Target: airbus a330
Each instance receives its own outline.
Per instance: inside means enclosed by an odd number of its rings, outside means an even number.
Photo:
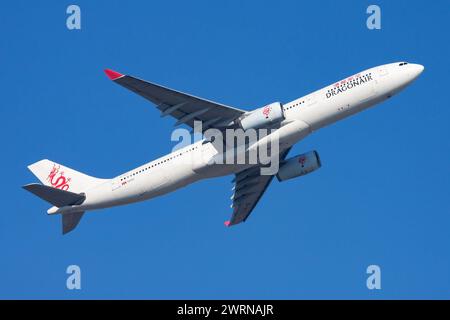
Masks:
[[[422,65],[403,62],[397,62],[379,66],[362,71],[290,102],[285,103],[275,102],[251,111],[247,111],[197,97],[107,69],[105,73],[114,82],[134,92],[153,103],[161,112],[161,117],[170,116],[176,119],[176,125],[184,125],[194,128],[195,121],[202,121],[202,133],[209,129],[216,129],[222,132],[229,129],[239,129],[245,131],[256,129],[271,129],[269,135],[254,142],[258,144],[276,134],[279,146],[276,156],[280,166],[276,174],[268,175],[261,174],[262,163],[222,163],[213,160],[223,158],[225,152],[230,152],[229,148],[218,149],[210,139],[204,138],[157,159],[110,179],[95,178],[46,159],[36,162],[28,167],[41,183],[28,184],[23,187],[54,206],[46,212],[50,215],[61,215],[63,234],[72,231],[78,224],[85,212],[142,201],[172,192],[199,180],[234,174],[231,219],[224,224],[228,226],[239,224],[247,219],[275,176],[282,181],[302,176],[320,168],[321,164],[317,151],[312,151],[299,155],[287,157],[292,146],[313,132],[377,104],[393,96],[412,83],[425,70]],[[234,145],[232,151],[237,151]]]

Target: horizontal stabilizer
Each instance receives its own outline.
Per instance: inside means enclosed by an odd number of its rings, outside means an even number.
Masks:
[[[71,231],[74,230],[80,221],[84,214],[84,212],[74,212],[72,213],[67,213],[62,215],[62,230],[63,234],[66,234]]]
[[[57,207],[61,207],[69,205],[81,204],[86,198],[84,194],[79,194],[67,191],[62,190],[47,186],[35,183],[23,186],[24,189],[32,193],[46,201]]]

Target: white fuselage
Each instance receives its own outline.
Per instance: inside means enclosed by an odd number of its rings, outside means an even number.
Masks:
[[[277,130],[280,146],[280,152],[292,146],[312,132],[363,110],[387,99],[397,93],[408,85],[419,76],[423,69],[422,65],[393,63],[376,67],[366,70],[283,105],[283,110],[285,118]],[[243,165],[221,164],[208,164],[208,160],[217,155],[217,151],[210,142],[202,140],[146,164],[86,190],[86,200],[80,205],[49,209],[49,213],[63,213],[92,210],[131,203],[148,199],[171,192],[199,180],[236,173],[249,166]]]

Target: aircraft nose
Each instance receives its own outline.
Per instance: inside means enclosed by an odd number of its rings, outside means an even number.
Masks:
[[[413,79],[416,79],[424,70],[424,66],[419,64],[412,64],[411,63],[410,68],[412,75]]]

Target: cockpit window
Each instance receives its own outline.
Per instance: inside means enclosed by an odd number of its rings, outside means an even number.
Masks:
[[[409,63],[405,62],[403,62],[398,65],[400,66],[406,65]]]

